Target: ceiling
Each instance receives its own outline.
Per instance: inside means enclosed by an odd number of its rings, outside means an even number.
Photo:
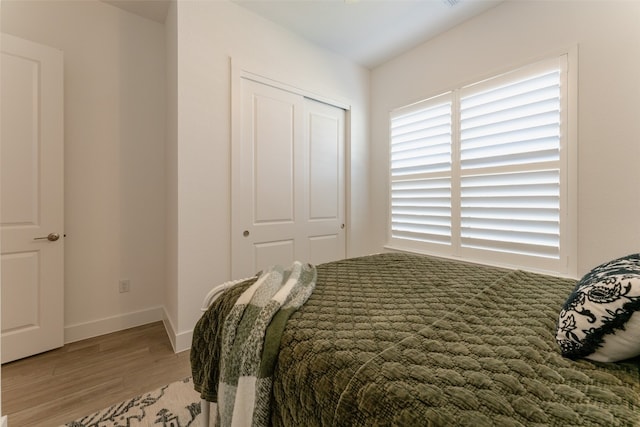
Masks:
[[[368,68],[373,68],[480,13],[499,4],[500,0],[299,0],[278,1],[273,0],[231,0],[234,2],[296,33],[312,42],[353,60]]]
[[[99,0],[132,13],[160,23],[164,24],[169,6],[172,0]]]
[[[287,29],[316,44],[352,60],[368,68],[373,68],[406,51],[499,4],[504,0],[230,0],[235,3]],[[159,22],[163,24],[170,0],[101,0],[107,3]]]

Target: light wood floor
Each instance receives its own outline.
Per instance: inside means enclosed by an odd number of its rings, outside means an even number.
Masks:
[[[62,348],[28,358],[2,365],[1,378],[2,413],[8,416],[9,427],[55,427],[99,410],[126,399],[190,376],[189,351],[174,354],[162,323],[159,322],[66,345]]]

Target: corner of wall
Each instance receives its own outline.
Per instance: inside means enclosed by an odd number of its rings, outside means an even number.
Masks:
[[[177,332],[175,327],[165,307],[163,311],[163,318],[162,320],[166,331],[172,346],[174,353],[179,353],[190,349],[193,335],[193,330],[182,332]]]

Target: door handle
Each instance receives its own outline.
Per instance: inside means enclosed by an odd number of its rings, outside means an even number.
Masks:
[[[57,233],[51,233],[47,235],[48,236],[34,238],[34,240],[45,240],[45,239],[52,242],[57,241],[60,237],[61,236]]]

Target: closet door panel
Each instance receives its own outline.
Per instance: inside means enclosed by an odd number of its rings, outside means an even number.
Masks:
[[[341,147],[340,128],[340,121],[335,117],[329,117],[309,111],[308,115],[309,155],[309,220],[335,219],[339,216],[340,200],[341,192],[339,187],[340,179],[340,167],[339,163]]]
[[[254,188],[255,202],[254,223],[294,222],[294,163],[295,125],[294,121],[296,117],[295,112],[296,104],[289,99],[277,99],[267,94],[254,94],[253,101],[253,128],[250,136],[254,155]]]

